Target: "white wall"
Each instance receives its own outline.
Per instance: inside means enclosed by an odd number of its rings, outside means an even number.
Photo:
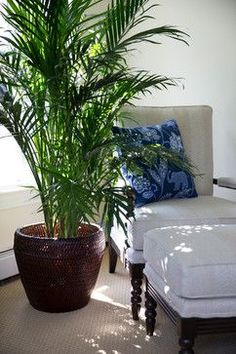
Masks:
[[[0,280],[10,277],[18,273],[18,269],[16,263],[14,253],[12,249],[14,240],[14,233],[16,229],[27,224],[43,221],[43,214],[37,212],[40,206],[39,198],[32,198],[36,195],[29,190],[22,188],[17,188],[13,189],[11,186],[10,191],[8,188],[0,189],[0,263]]]
[[[214,116],[213,120],[214,152],[214,175],[236,177],[236,165],[235,161],[236,145],[236,109],[235,105],[236,99],[236,46],[235,42],[236,32],[236,0],[178,0],[160,1],[161,5],[155,10],[155,20],[150,22],[150,26],[169,25],[175,25],[188,33],[191,37],[189,41],[189,47],[179,42],[168,39],[162,38],[162,45],[141,44],[138,49],[129,59],[129,63],[133,66],[150,70],[155,73],[184,78],[184,90],[180,87],[161,92],[155,91],[152,96],[148,96],[136,102],[140,105],[170,105],[207,104],[213,106]],[[236,200],[236,192],[223,189],[216,188],[216,194]]]
[[[31,191],[31,190],[18,187],[9,189],[5,188],[6,189],[0,188],[0,227],[1,225],[0,234],[0,253],[7,250],[11,249],[13,247],[14,233],[16,229],[25,225],[37,222],[43,221],[43,217],[42,213],[38,213],[41,204],[38,197],[34,198],[36,194]]]

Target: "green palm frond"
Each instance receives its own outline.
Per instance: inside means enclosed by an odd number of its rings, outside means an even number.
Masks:
[[[164,26],[153,28],[143,31],[139,31],[135,34],[129,37],[128,34],[130,30],[147,20],[154,18],[150,15],[148,15],[153,8],[158,6],[158,4],[154,4],[148,7],[144,7],[148,4],[148,0],[112,0],[111,4],[107,13],[105,29],[107,43],[109,51],[114,51],[121,52],[126,51],[131,44],[135,44],[139,42],[147,41],[153,43],[160,43],[151,38],[155,35],[163,35],[187,43],[186,39],[188,35],[182,31],[170,26]]]
[[[159,44],[162,43],[153,39],[152,40],[149,38],[153,38],[154,35],[165,36],[169,37],[173,39],[181,41],[188,45],[188,43],[186,39],[187,35],[186,33],[173,27],[167,26],[160,26],[162,27],[155,28],[151,28],[151,29],[140,32],[132,36],[125,39],[117,45],[117,50],[119,50],[128,46],[132,44],[137,44],[137,43],[146,41],[155,44]]]
[[[112,136],[112,126],[123,119],[120,112],[124,104],[131,104],[133,99],[141,94],[147,94],[154,88],[161,90],[177,84],[177,80],[144,71],[136,72],[127,65],[124,53],[130,50],[131,45],[142,41],[159,42],[159,37],[163,36],[186,42],[187,34],[171,26],[164,26],[140,31],[139,26],[152,19],[152,11],[158,4],[150,5],[149,0],[112,0],[106,10],[97,13],[94,6],[104,0],[6,0],[5,4],[0,4],[0,14],[11,27],[0,38],[1,51],[0,56],[0,124],[4,125],[15,138],[26,158],[36,181],[37,189],[42,201],[42,208],[49,233],[53,235],[56,229],[54,225],[59,225],[59,237],[75,236],[80,221],[91,221],[96,217],[100,209],[103,209],[103,219],[108,218],[110,227],[114,216],[122,228],[126,229],[125,220],[132,215],[133,206],[129,195],[131,191],[129,186],[117,187],[115,183],[121,175],[120,168],[125,161],[114,156],[118,144],[121,148],[123,143]],[[153,145],[149,152],[126,149],[125,159],[130,168],[136,169],[137,156],[148,164],[152,164],[152,157],[160,156],[187,169],[190,165],[173,154]]]

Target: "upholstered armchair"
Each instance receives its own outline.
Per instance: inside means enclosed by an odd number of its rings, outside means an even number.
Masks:
[[[213,169],[212,134],[212,109],[208,106],[178,106],[174,107],[135,107],[129,108],[129,115],[134,119],[128,119],[126,123],[126,127],[145,126],[156,125],[168,119],[175,119],[179,127],[186,154],[197,168],[199,174],[195,179],[195,185],[198,196],[194,198],[188,198],[170,199],[149,203],[135,209],[135,217],[128,222],[128,236],[126,237],[122,229],[115,225],[112,227],[109,243],[109,270],[111,274],[115,272],[117,257],[119,257],[129,268],[131,279],[131,303],[133,319],[138,320],[141,303],[142,283],[144,263],[143,252],[143,237],[144,233],[158,227],[175,225],[192,224],[227,224],[236,223],[236,203],[231,201],[213,196]],[[220,180],[221,184],[227,187],[235,188],[234,180]],[[178,183],[173,185],[178,187]]]

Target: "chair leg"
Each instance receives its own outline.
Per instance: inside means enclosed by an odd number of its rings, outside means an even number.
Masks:
[[[187,318],[183,319],[184,318],[180,319],[180,336],[179,341],[180,349],[179,354],[194,354],[193,345],[194,347],[194,339],[196,334],[195,331],[195,319],[192,318],[186,319]]]
[[[156,302],[148,292],[146,290],[145,295],[146,299],[145,304],[146,312],[145,310],[146,322],[146,331],[147,335],[151,336],[153,335],[156,321],[156,311],[155,311],[157,304]]]
[[[132,289],[131,294],[131,304],[133,319],[135,320],[139,320],[139,314],[141,306],[142,283],[143,273],[144,264],[135,264],[129,263],[129,270],[130,272]]]
[[[180,338],[179,340],[179,344],[181,349],[180,348],[179,354],[194,354],[194,352],[193,347],[194,343],[193,339]]]
[[[116,252],[112,246],[110,242],[109,245],[109,273],[113,273],[115,272],[118,256]]]

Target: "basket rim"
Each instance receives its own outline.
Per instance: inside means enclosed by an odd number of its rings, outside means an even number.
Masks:
[[[68,241],[66,240],[75,241],[82,238],[80,237],[72,237],[62,238],[46,236],[44,237],[37,236],[32,234],[33,235],[28,235],[22,232],[22,230],[30,227],[37,226],[45,226],[45,222],[34,222],[36,223],[32,223],[24,225],[20,227],[15,230],[15,236],[18,236],[23,237],[27,239],[38,239],[43,240],[62,241]],[[84,238],[89,238],[94,236],[98,234],[99,233],[103,233],[103,229],[102,226],[96,223],[88,223],[84,222],[80,224],[83,225],[96,227],[97,228],[93,232],[91,228],[91,233],[83,237]]]

